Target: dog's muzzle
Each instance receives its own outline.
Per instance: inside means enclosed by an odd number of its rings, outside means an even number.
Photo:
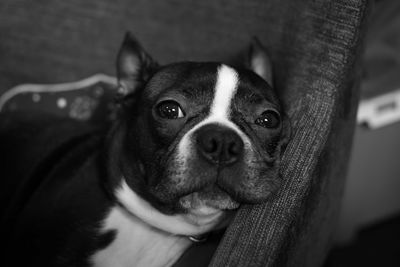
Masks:
[[[244,144],[240,136],[234,131],[230,128],[218,125],[210,124],[212,125],[206,125],[200,128],[198,131],[196,139],[196,146],[198,151],[200,155],[210,163],[214,164],[223,165],[230,165],[235,163],[239,161],[243,156]]]

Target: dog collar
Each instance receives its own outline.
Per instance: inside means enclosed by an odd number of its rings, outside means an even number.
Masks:
[[[208,237],[208,234],[204,234],[202,235],[192,236],[188,236],[188,239],[194,243],[202,243],[206,241],[207,241]]]

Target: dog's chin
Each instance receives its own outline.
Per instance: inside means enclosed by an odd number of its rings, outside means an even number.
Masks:
[[[205,215],[227,210],[233,210],[237,209],[240,205],[237,201],[233,200],[228,194],[220,189],[216,186],[211,186],[195,192],[193,192],[180,198],[179,203],[181,207],[190,213],[195,213],[199,215]]]

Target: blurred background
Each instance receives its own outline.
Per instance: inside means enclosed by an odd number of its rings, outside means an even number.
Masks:
[[[332,251],[328,261],[327,266],[400,266],[400,1],[395,0],[376,1],[370,20],[363,59],[363,73],[361,85],[361,99],[358,114],[358,124],[355,134],[353,148],[338,226],[336,230],[335,238],[336,248]]]

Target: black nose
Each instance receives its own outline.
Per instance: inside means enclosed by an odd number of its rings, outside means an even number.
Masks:
[[[244,145],[242,139],[238,135],[238,134],[231,129],[221,126],[212,124],[204,126],[198,130],[197,139],[197,147],[199,152],[209,161],[216,164],[231,164],[237,162],[241,157],[243,153],[243,149]]]

